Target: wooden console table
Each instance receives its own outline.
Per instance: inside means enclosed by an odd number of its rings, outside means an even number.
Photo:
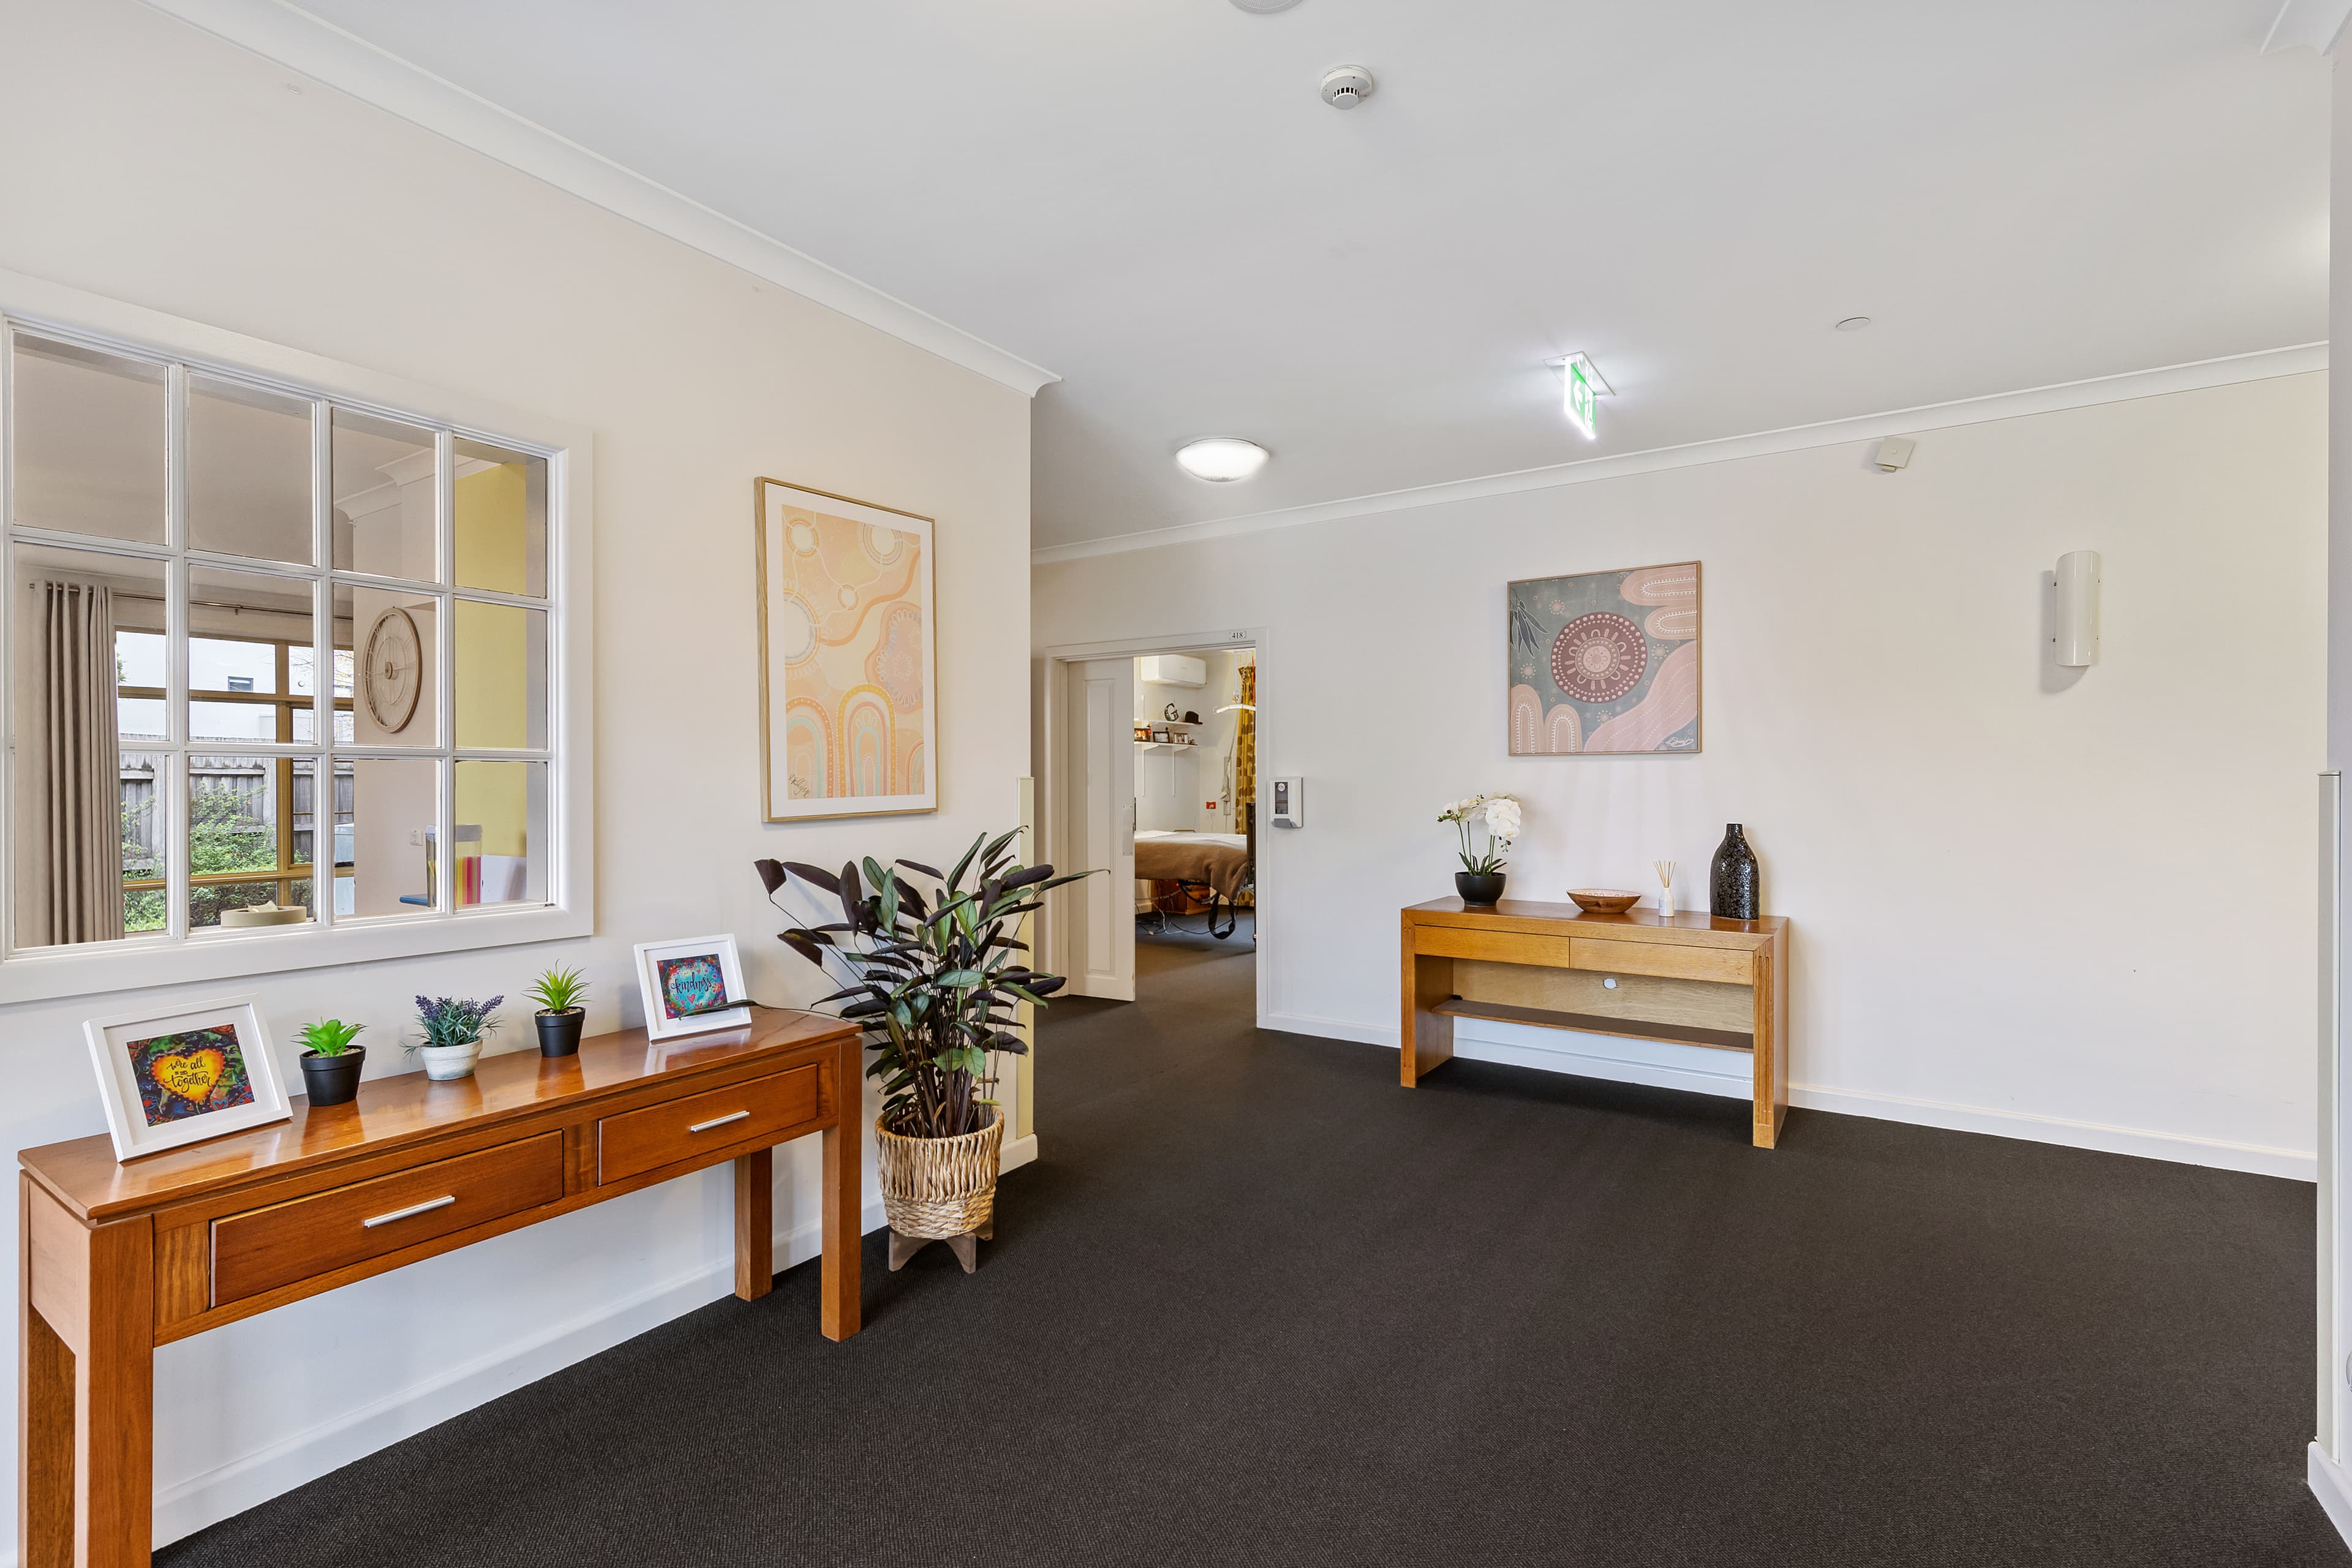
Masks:
[[[1588,915],[1572,904],[1507,900],[1490,908],[1468,906],[1448,898],[1402,910],[1402,1081],[1407,1088],[1453,1056],[1453,1019],[1467,1016],[1747,1052],[1752,1057],[1753,1144],[1773,1148],[1787,1111],[1788,973],[1787,921],[1779,916],[1748,922],[1688,913],[1664,918],[1645,908],[1613,916]]]
[[[813,1132],[824,1135],[821,1332],[837,1341],[859,1331],[863,1051],[856,1028],[816,1015],[758,1008],[750,1026],[650,1047],[641,1030],[588,1039],[574,1058],[543,1058],[533,1050],[484,1058],[473,1078],[435,1084],[419,1072],[362,1083],[355,1102],[314,1110],[294,1098],[291,1121],[118,1163],[104,1135],[30,1149],[20,1153],[19,1562],[25,1568],[132,1568],[151,1562],[153,1347],[723,1162],[734,1163],[736,1295],[756,1300],[772,1288],[772,1147]]]

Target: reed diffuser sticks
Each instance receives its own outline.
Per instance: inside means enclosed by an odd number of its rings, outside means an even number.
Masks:
[[[1673,892],[1673,879],[1675,865],[1673,860],[1657,860],[1653,863],[1662,889],[1658,900],[1658,912],[1663,917],[1672,917],[1675,912]]]

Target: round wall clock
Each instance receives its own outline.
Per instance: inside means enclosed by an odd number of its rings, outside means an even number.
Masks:
[[[395,607],[380,614],[369,633],[362,663],[362,686],[369,712],[384,731],[396,733],[406,727],[414,714],[421,689],[422,654],[420,638],[413,619],[405,610]]]

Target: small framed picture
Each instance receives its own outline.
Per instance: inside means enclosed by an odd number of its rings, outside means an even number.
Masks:
[[[635,945],[635,952],[649,1042],[746,1026],[751,1022],[750,1007],[734,939],[730,934]]]
[[[247,995],[161,1014],[149,1011],[89,1020],[85,1025],[116,1154],[124,1160],[288,1119],[290,1115],[256,999]]]

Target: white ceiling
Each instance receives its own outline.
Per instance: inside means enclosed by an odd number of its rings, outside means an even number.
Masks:
[[[2279,0],[1309,0],[1271,17],[1202,0],[303,0],[307,10],[387,51],[1065,378],[1039,395],[1035,440],[1035,542],[1050,545],[2307,342],[2326,336],[2327,63],[2308,50],[2262,54]],[[1276,454],[1258,479],[1213,488],[1180,474],[1170,454],[1201,434],[1246,435]],[[1567,428],[1548,357],[1586,350],[1615,387],[1597,444]],[[1340,62],[1368,65],[1380,91],[1348,114],[1319,102],[1318,78]],[[1843,334],[1832,323],[1861,312],[1876,324]]]

